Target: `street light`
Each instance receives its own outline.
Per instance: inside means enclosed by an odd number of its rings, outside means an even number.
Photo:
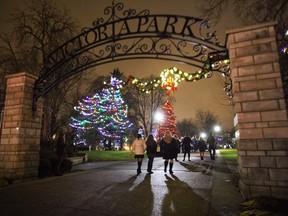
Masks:
[[[207,136],[208,135],[204,132],[203,132],[200,134],[200,138],[201,136],[204,140]]]
[[[163,122],[164,117],[162,112],[160,111],[156,111],[155,115],[154,113],[154,118],[156,121],[156,123],[160,123]]]
[[[164,120],[164,116],[161,110],[157,110],[154,115],[153,118],[155,121],[156,122],[152,123],[156,125],[155,132],[153,134],[154,136],[157,140],[161,138],[160,137],[159,131],[160,125],[163,121]]]
[[[221,127],[219,125],[215,125],[214,128],[215,133],[215,137],[217,141],[217,143],[221,143],[223,138],[220,136],[219,132],[221,131]]]
[[[214,128],[214,131],[217,133],[221,131],[221,127],[218,125],[217,124]]]

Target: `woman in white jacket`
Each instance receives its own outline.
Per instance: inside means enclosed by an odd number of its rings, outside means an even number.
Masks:
[[[131,147],[130,157],[132,155],[133,151],[135,152],[135,156],[133,157],[137,158],[138,167],[137,172],[138,176],[141,172],[142,161],[144,157],[144,153],[147,147],[145,142],[142,138],[142,135],[140,134],[138,134],[136,139],[134,141]]]

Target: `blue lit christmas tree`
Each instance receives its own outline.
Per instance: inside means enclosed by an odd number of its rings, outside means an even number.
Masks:
[[[104,138],[110,139],[116,139],[120,140],[128,131],[132,125],[127,117],[128,109],[128,105],[124,101],[122,97],[121,91],[122,85],[122,81],[112,76],[109,84],[104,83],[108,87],[103,88],[101,92],[97,93],[92,97],[87,97],[82,100],[74,109],[78,115],[76,117],[72,117],[72,121],[70,124],[70,126],[76,129],[78,137],[83,137],[83,133],[84,134],[90,130],[97,130],[100,135]]]

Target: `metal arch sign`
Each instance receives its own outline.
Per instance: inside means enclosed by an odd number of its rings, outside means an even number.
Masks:
[[[80,34],[65,43],[47,56],[41,76],[35,83],[34,92],[34,99],[33,103],[36,103],[37,99],[45,94],[56,85],[65,79],[79,72],[93,67],[111,62],[133,59],[159,59],[185,63],[194,67],[202,69],[208,65],[212,71],[210,53],[217,53],[217,58],[228,59],[228,53],[226,47],[218,44],[216,32],[209,32],[209,22],[200,18],[184,16],[170,15],[151,15],[149,10],[144,10],[138,13],[135,9],[124,9],[123,2],[115,3],[113,1],[112,5],[105,8],[104,13],[108,18],[99,18],[93,22],[93,27],[89,28],[83,28]],[[213,70],[222,70],[217,67]]]

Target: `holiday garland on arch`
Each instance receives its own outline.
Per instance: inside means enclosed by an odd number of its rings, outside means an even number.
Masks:
[[[229,77],[230,75],[229,64],[230,62],[226,55],[223,57],[217,53],[210,53],[209,56],[210,63],[205,63],[202,69],[198,71],[190,73],[181,70],[176,67],[173,67],[165,69],[161,72],[159,77],[157,77],[152,80],[141,81],[137,78],[133,76],[129,76],[126,82],[122,83],[125,85],[132,83],[140,92],[149,93],[155,89],[161,87],[166,90],[166,94],[168,95],[175,92],[178,88],[179,83],[183,81],[191,82],[195,82],[204,78],[209,78],[212,76],[213,72],[217,71],[222,73],[223,77]],[[231,91],[231,86],[225,83],[224,91]],[[223,70],[219,69],[222,68]]]
[[[127,80],[124,84],[125,85],[131,83],[141,92],[146,93],[150,93],[155,89],[161,87],[166,90],[166,94],[169,95],[170,93],[174,93],[177,89],[180,82],[183,81],[194,82],[199,80],[203,78],[207,78],[211,76],[211,71],[198,71],[194,73],[189,73],[182,71],[175,67],[171,67],[171,68],[166,69],[161,72],[159,77],[154,78],[153,80],[147,81],[141,81],[137,78],[132,76],[129,76]]]

